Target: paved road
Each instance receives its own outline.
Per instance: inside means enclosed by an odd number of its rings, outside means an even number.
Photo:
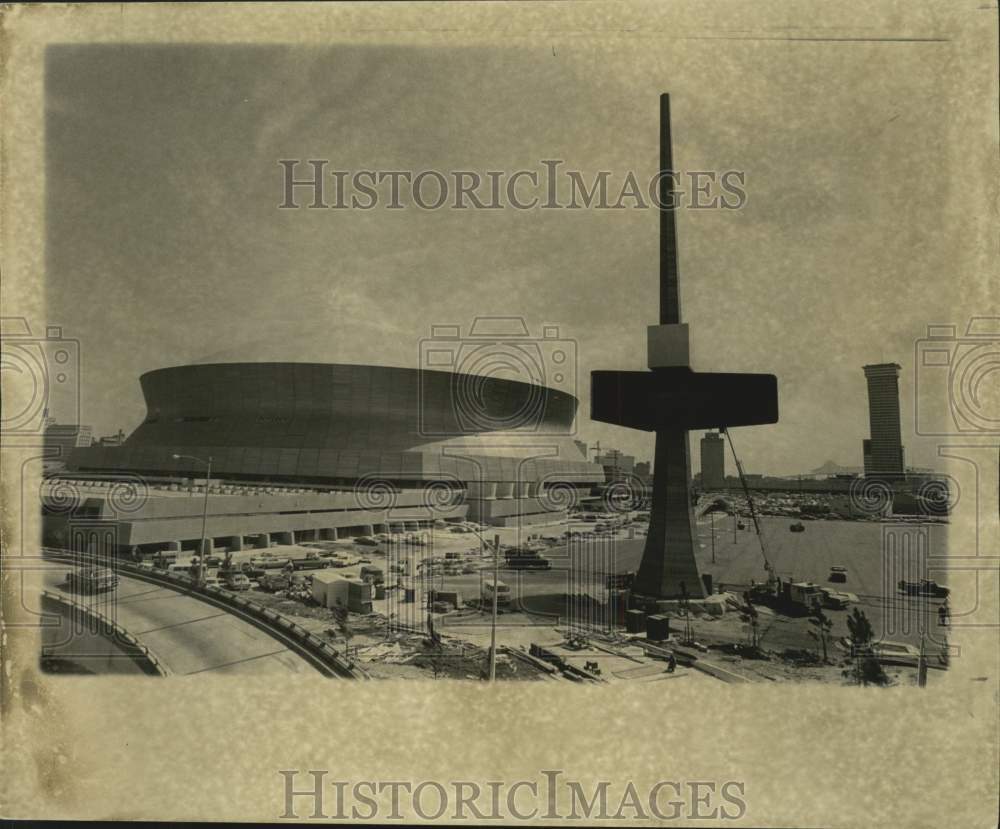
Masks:
[[[192,674],[205,672],[245,674],[315,672],[310,664],[263,631],[233,615],[191,596],[123,575],[116,593],[88,597],[88,601],[99,606],[102,612],[114,618],[141,642],[151,648],[173,674]],[[68,595],[65,578],[69,565],[54,565],[41,573],[43,588]]]

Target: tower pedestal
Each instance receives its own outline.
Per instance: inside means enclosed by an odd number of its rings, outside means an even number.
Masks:
[[[663,598],[679,598],[683,595],[682,582],[689,598],[703,598],[707,595],[695,555],[697,536],[691,500],[690,477],[690,457],[687,431],[682,429],[656,431],[654,480],[649,529],[641,562],[632,589],[641,595]]]

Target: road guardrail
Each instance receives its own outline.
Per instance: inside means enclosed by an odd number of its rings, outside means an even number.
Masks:
[[[101,630],[114,634],[114,642],[133,660],[147,664],[160,676],[169,676],[171,673],[168,667],[164,665],[153,650],[141,642],[116,621],[92,606],[82,603],[62,594],[43,589],[41,594],[43,599],[60,604],[71,612],[88,617],[92,623],[99,625]]]
[[[147,582],[186,592],[241,617],[286,643],[326,675],[359,680],[371,678],[357,663],[341,654],[332,646],[279,613],[239,594],[214,586],[199,586],[188,576],[155,569],[143,568],[128,560],[114,559],[114,569]],[[91,561],[96,557],[85,554],[43,547],[43,552],[47,557],[76,562]],[[109,566],[105,559],[98,562],[103,566]]]

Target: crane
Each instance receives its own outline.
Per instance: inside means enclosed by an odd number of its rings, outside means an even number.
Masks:
[[[768,587],[773,587],[776,581],[776,576],[773,568],[768,558],[763,537],[752,497],[747,483],[742,465],[736,452],[729,429],[723,426],[720,430],[726,436],[736,465],[742,487],[745,494],[764,562],[764,568],[767,574],[767,581]]]

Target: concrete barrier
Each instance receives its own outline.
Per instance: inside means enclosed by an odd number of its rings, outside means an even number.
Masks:
[[[217,604],[234,606],[247,615],[263,621],[265,627],[280,627],[283,635],[292,637],[298,644],[340,675],[358,679],[370,679],[369,675],[352,661],[346,659],[316,636],[279,613],[242,596],[221,588],[192,585],[192,591]],[[129,573],[142,580],[154,583],[191,584],[190,577],[164,571],[156,572],[142,568],[126,560],[120,560],[116,562],[117,569]],[[73,555],[62,551],[45,549],[47,555],[76,560]],[[154,655],[148,661],[159,671],[167,670]]]
[[[170,670],[159,660],[148,646],[141,644],[137,638],[131,634],[121,625],[92,606],[81,603],[61,594],[46,590],[42,590],[40,595],[44,598],[64,606],[73,612],[91,619],[98,623],[101,627],[113,632],[116,641],[125,643],[127,647],[122,648],[126,654],[137,661],[145,662],[160,676],[170,676]]]

